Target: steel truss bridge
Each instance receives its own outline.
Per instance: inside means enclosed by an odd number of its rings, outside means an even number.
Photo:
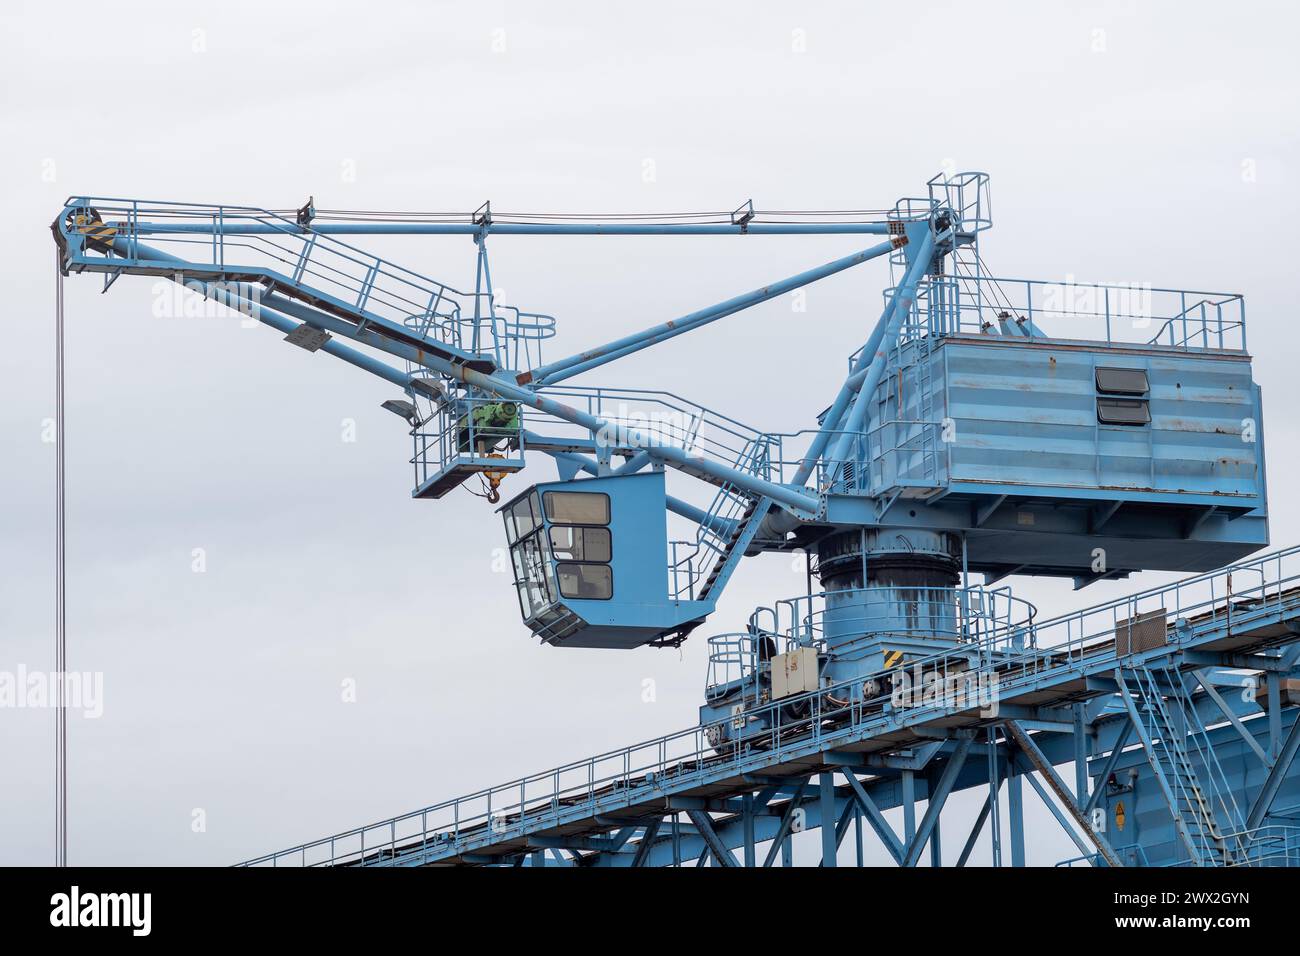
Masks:
[[[1300,652],[1300,548],[1293,548],[1037,624],[1018,650],[1005,642],[981,648],[999,687],[996,708],[944,697],[896,708],[888,698],[843,707],[838,686],[806,694],[809,717],[791,722],[780,716],[762,736],[715,751],[701,725],[247,861],[246,866],[794,866],[793,832],[820,830],[820,852],[809,863],[836,866],[851,831],[856,864],[882,859],[902,866],[943,864],[937,834],[949,795],[971,789],[986,796],[955,863],[965,866],[981,838],[990,843],[993,864],[1026,865],[1025,782],[1079,847],[1077,861],[1110,866],[1145,865],[1154,851],[1169,856],[1171,865],[1300,866],[1300,783],[1291,771],[1300,742],[1300,708],[1283,705]],[[1142,844],[1122,840],[1105,808],[1137,789],[1122,781],[1125,770],[1137,775],[1151,790],[1128,814],[1150,817]],[[1150,650],[1135,649],[1135,627],[1158,611],[1163,640]],[[966,672],[966,657],[938,655],[925,666],[957,681]],[[884,818],[884,811],[902,807],[901,833]],[[1009,846],[1002,846],[1002,816],[1008,822]]]

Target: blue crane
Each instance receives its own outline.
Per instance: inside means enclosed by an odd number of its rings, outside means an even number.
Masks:
[[[769,551],[807,554],[809,590],[757,609],[740,631],[712,637],[699,726],[619,754],[621,770],[605,776],[601,757],[488,792],[486,807],[455,801],[346,834],[361,846],[314,843],[255,862],[625,864],[746,861],[791,859],[794,832],[820,827],[823,865],[833,865],[851,824],[861,851],[864,820],[896,863],[939,862],[938,820],[950,792],[983,784],[989,793],[961,863],[987,820],[999,862],[1002,800],[1008,801],[1013,863],[1024,863],[1022,779],[1036,787],[1089,863],[1239,863],[1300,857],[1274,807],[1300,797],[1291,761],[1299,744],[1296,624],[1300,611],[1287,552],[1234,565],[1268,543],[1261,393],[1252,376],[1241,296],[1141,286],[1011,279],[990,274],[978,246],[992,222],[986,173],[944,174],[877,215],[762,213],[750,201],[730,214],[669,218],[528,217],[480,209],[466,216],[290,210],[73,196],[52,225],[64,273],[102,272],[106,289],[123,274],[167,277],[271,327],[296,346],[330,355],[390,382],[398,391],[382,405],[406,421],[413,441],[414,497],[437,499],[476,482],[502,515],[521,618],[550,647],[676,647],[707,619],[742,558]],[[487,241],[509,236],[841,235],[876,239],[843,257],[593,348],[545,361],[557,320],[496,301]],[[824,410],[798,433],[764,431],[668,392],[568,384],[579,375],[878,258],[890,268],[881,312]],[[1014,574],[1068,577],[1077,589],[1144,570],[1192,572],[1186,582],[1048,621],[999,581]],[[359,249],[352,236],[465,235],[476,245],[475,284],[464,292]],[[524,470],[531,454],[554,460],[558,475],[501,500],[501,484]],[[667,471],[704,483],[707,505],[667,493]],[[880,815],[891,805],[905,808],[902,837]],[[669,540],[669,514],[692,529],[682,540]],[[1076,765],[1072,789],[1054,768],[1069,759]],[[587,775],[584,791],[560,782],[568,771]],[[1250,679],[1259,699],[1223,690]],[[1138,834],[1118,850],[1107,827]]]

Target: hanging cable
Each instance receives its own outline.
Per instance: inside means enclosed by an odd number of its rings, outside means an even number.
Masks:
[[[64,287],[60,251],[56,249],[56,319],[56,405],[55,428],[56,452],[56,516],[55,573],[56,577],[55,640],[55,677],[57,689],[55,759],[55,865],[62,868],[67,866],[67,746],[66,651],[65,530],[65,456],[64,301]]]

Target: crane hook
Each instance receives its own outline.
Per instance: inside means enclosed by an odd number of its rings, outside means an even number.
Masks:
[[[499,484],[509,472],[502,470],[485,469],[482,474],[487,484],[486,499],[493,504],[500,502]],[[493,458],[503,458],[502,454],[492,453],[486,457]]]

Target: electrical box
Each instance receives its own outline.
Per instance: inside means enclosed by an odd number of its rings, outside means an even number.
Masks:
[[[773,698],[778,699],[814,691],[819,687],[818,657],[816,649],[812,647],[800,647],[791,651],[777,655],[772,658],[772,686]]]
[[[1168,641],[1167,611],[1164,607],[1118,621],[1115,630],[1117,655],[1124,656],[1143,652],[1164,646]]]

